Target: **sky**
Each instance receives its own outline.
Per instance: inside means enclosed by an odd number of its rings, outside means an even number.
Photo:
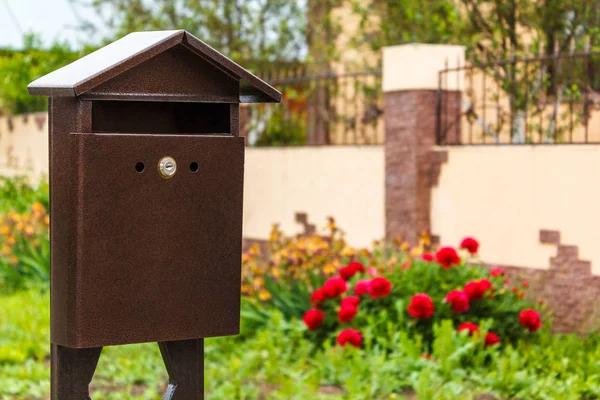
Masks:
[[[0,47],[22,48],[22,39],[23,33],[31,32],[40,33],[44,45],[49,45],[55,40],[68,41],[76,47],[81,41],[82,35],[76,28],[78,19],[77,15],[85,19],[89,19],[95,15],[92,9],[79,6],[71,6],[69,0],[0,0]]]

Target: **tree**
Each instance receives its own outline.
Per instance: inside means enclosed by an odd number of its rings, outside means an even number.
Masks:
[[[306,55],[306,22],[304,17],[305,1],[267,0],[87,0],[71,0],[83,5],[93,6],[103,24],[109,27],[116,37],[120,37],[130,32],[144,30],[185,29],[233,59],[257,69],[265,68],[266,64],[291,62],[302,60]],[[92,32],[97,31],[98,24],[86,20],[81,27]],[[111,42],[116,38],[110,37]]]
[[[459,10],[453,0],[350,0],[355,12],[359,14],[361,18],[362,34],[357,35],[357,43],[368,42],[374,51],[386,46],[408,43],[433,43],[437,44],[460,43],[463,21]],[[377,29],[373,29],[372,18],[374,14],[378,17]]]
[[[27,85],[34,80],[77,59],[83,53],[74,51],[65,43],[56,43],[47,49],[43,49],[40,38],[32,34],[24,36],[24,48],[20,50],[5,49],[0,51],[0,112],[12,114],[41,111],[47,109],[47,99],[40,97],[31,97],[27,91]]]

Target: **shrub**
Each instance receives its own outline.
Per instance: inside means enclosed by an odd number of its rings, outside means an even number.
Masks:
[[[480,266],[471,264],[471,254],[467,251],[460,256],[453,248],[445,247],[437,251],[435,261],[428,257],[413,257],[400,253],[393,255],[395,260],[408,260],[391,264],[379,261],[380,268],[353,267],[353,273],[347,272],[351,265],[340,269],[340,275],[331,277],[311,294],[311,309],[305,314],[315,316],[315,309],[324,314],[318,323],[307,323],[308,335],[320,346],[338,335],[351,329],[385,343],[398,331],[404,331],[414,338],[419,337],[427,344],[431,344],[434,336],[434,326],[445,319],[467,335],[480,337],[481,341],[490,345],[501,343],[514,343],[538,330],[541,325],[539,313],[531,303],[523,297],[528,285],[518,288],[509,288],[504,272],[497,270],[491,271]],[[485,329],[480,329],[484,321],[488,321]]]
[[[40,189],[30,186],[25,179],[20,178],[15,180],[1,179],[0,189],[3,193],[3,209],[6,213],[0,214],[0,282],[4,289],[12,290],[41,285],[45,287],[49,281],[50,268],[49,217],[47,210],[47,186],[43,185]]]
[[[0,242],[2,243],[0,251],[0,278],[5,287],[11,289],[17,289],[39,285],[45,286],[49,282],[50,266],[50,248],[48,235],[49,217],[45,208],[41,203],[37,202],[31,206],[31,210],[23,213],[11,212],[0,216]]]

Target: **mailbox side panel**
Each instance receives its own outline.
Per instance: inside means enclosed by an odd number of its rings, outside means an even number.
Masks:
[[[113,134],[73,134],[73,148],[80,166],[78,181],[77,273],[75,346],[80,348],[143,342],[157,342],[239,334],[244,146],[244,138],[225,136]],[[165,156],[173,157],[178,163],[176,175],[165,180],[158,172],[158,161]],[[142,173],[134,168],[139,161],[145,165]],[[198,169],[194,173],[190,168],[190,163],[198,163]]]
[[[76,228],[77,224],[76,203],[78,189],[76,180],[78,167],[77,160],[71,150],[70,132],[85,132],[91,130],[91,103],[76,98],[59,97],[50,99],[49,106],[49,165],[50,197],[51,287],[51,343],[74,347],[75,341],[76,274]]]

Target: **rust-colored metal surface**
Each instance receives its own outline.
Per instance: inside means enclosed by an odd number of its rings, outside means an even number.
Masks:
[[[75,307],[67,322],[67,331],[75,333],[64,345],[79,348],[142,342],[159,342],[237,334],[239,330],[244,144],[244,138],[194,135],[74,134],[70,135],[74,171],[70,184],[77,195],[74,206],[76,217],[75,273],[66,286],[76,288],[70,301]],[[171,179],[164,179],[157,170],[159,159],[168,155],[177,161],[177,172]],[[190,170],[192,163],[197,163],[197,172]],[[144,163],[143,171],[139,173],[138,163]]]
[[[28,85],[30,94],[50,96],[50,151],[52,400],[89,400],[89,385],[103,346],[157,341],[170,376],[166,400],[198,400],[203,398],[203,338],[239,333],[244,152],[244,138],[239,137],[239,102],[279,102],[280,92],[185,31],[135,33]]]
[[[98,98],[105,99],[158,99],[162,101],[173,101],[218,102],[239,103],[239,80],[220,69],[188,49],[182,43],[172,48],[141,64],[86,92],[83,97],[90,99]]]

